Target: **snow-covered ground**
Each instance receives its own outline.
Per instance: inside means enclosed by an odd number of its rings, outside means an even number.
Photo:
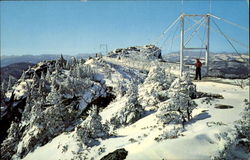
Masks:
[[[148,111],[148,114],[130,126],[124,127],[117,130],[117,136],[105,140],[101,140],[99,145],[94,147],[90,148],[88,155],[89,158],[99,159],[107,153],[111,152],[118,148],[125,148],[128,152],[127,160],[143,160],[150,159],[154,160],[161,159],[209,159],[219,151],[223,149],[225,143],[228,137],[233,139],[232,135],[234,128],[234,121],[241,119],[240,115],[244,108],[244,99],[249,99],[249,87],[241,88],[238,86],[213,82],[195,82],[198,91],[205,91],[209,93],[221,94],[225,99],[214,99],[209,102],[202,98],[195,100],[198,106],[193,113],[193,119],[185,125],[185,131],[177,138],[163,140],[159,142],[153,140],[164,131],[172,129],[173,125],[165,126],[157,125],[156,117],[155,116],[156,112],[152,111]],[[73,157],[73,151],[77,152],[78,148],[76,139],[74,139],[74,133],[67,134],[63,133],[55,138],[49,143],[44,146],[38,148],[33,152],[29,154],[24,158],[25,160],[40,159],[69,159]],[[214,107],[219,104],[231,105],[234,108],[226,109],[218,109]],[[104,110],[102,116],[109,116],[104,113],[113,112],[114,109],[111,105]],[[99,155],[98,152],[101,147],[105,148],[105,152]],[[68,150],[63,152],[63,146],[67,146]],[[113,103],[114,106],[118,107],[118,103]]]
[[[18,82],[10,89],[6,91],[6,105],[0,109],[4,111],[3,117],[9,124],[7,134],[0,150],[4,150],[3,159],[48,160],[92,159],[97,160],[118,149],[124,148],[128,153],[126,160],[199,159],[211,159],[221,153],[230,142],[238,140],[235,125],[237,120],[244,119],[242,115],[249,104],[249,79],[228,79],[211,77],[196,81],[191,80],[190,73],[186,72],[179,78],[178,65],[162,62],[160,51],[154,46],[149,45],[142,47],[132,47],[116,50],[106,57],[97,57],[86,61],[73,59],[71,63],[64,61],[63,57],[55,62],[43,62],[26,72]],[[250,152],[239,155],[245,159],[249,157]],[[145,59],[142,60],[132,58],[138,54]],[[248,138],[244,147],[248,145],[250,140]],[[244,125],[250,125],[247,121]]]

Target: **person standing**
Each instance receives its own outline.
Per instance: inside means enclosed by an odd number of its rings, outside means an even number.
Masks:
[[[201,70],[202,64],[199,59],[196,59],[196,64],[195,62],[196,70],[195,80],[197,80],[198,76],[200,81],[201,79]]]

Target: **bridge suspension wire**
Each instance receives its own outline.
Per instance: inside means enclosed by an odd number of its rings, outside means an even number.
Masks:
[[[194,24],[185,30],[184,29],[184,33],[188,32],[190,30],[200,23],[202,20],[201,18],[200,20],[199,20],[195,22],[194,23]],[[167,43],[165,42],[168,42],[166,39],[161,46],[162,47],[158,47],[160,48],[156,50],[153,52],[153,54],[163,48],[163,45]],[[175,35],[177,36],[174,36],[173,40],[175,40],[178,36],[179,38],[179,35]]]
[[[230,21],[223,18],[221,18],[212,14],[210,14],[208,15],[219,20],[221,20],[227,23],[235,26],[239,28],[248,32],[249,32],[249,29],[245,27]]]
[[[202,48],[204,44],[205,46],[205,33],[206,33],[204,29],[204,34],[202,39],[201,36],[199,32],[197,32],[198,34],[197,35],[199,39],[202,43],[201,48]],[[187,17],[189,21],[188,21],[191,25],[191,21],[189,17]]]
[[[159,42],[166,33],[177,23],[182,15],[180,15],[175,21],[166,28],[160,36],[156,38],[156,40],[152,43],[154,44],[158,44]],[[200,21],[198,21],[194,23],[193,26],[192,25],[189,29],[188,27],[187,31],[191,29],[192,29],[192,26],[193,27],[200,23]]]
[[[176,27],[176,28],[173,35],[171,42],[170,52],[171,51],[172,51],[173,42],[177,31],[179,28],[180,27]],[[179,26],[179,25],[178,24],[178,26]]]
[[[204,18],[202,18],[202,20],[199,25],[200,26],[197,26],[196,30],[194,30],[188,38],[190,38],[186,41],[185,45],[187,45],[189,42],[197,32],[200,28],[204,22]]]
[[[233,44],[232,43],[227,37],[217,24],[217,23],[212,20],[212,21],[218,29],[221,34],[228,42],[235,51],[240,57],[241,58],[245,61],[245,60],[237,50]]]
[[[239,45],[245,48],[249,49],[249,45],[243,43],[238,41],[239,40],[236,40],[229,36],[227,36],[227,38],[233,41]],[[220,32],[216,30],[211,26],[209,28],[218,33],[220,33]],[[195,20],[191,19],[192,21],[197,22]],[[203,24],[202,25],[203,27],[207,27]]]
[[[205,37],[206,31],[205,29],[203,35],[203,39],[202,41],[200,37],[200,39],[202,43],[201,46],[202,49],[203,45],[205,45]],[[200,59],[202,52],[202,50],[201,50],[199,55],[199,59]],[[199,35],[199,31],[198,34]],[[200,36],[198,36],[198,37],[199,37]]]
[[[180,15],[173,23],[166,28],[160,36],[156,38],[156,40],[152,43],[154,44],[158,44],[159,42],[166,33],[177,23],[180,18]]]
[[[195,21],[194,24],[185,30],[184,29],[184,33],[188,32],[190,30],[200,23],[202,20],[201,18],[200,21],[199,19],[196,23]],[[153,54],[163,48],[163,45],[167,43],[165,42],[168,42],[166,39],[161,46],[160,45],[159,49],[155,50],[153,53]],[[174,36],[173,40],[175,40],[178,36],[179,38],[179,35],[175,35],[177,36]],[[178,20],[180,17],[179,15]],[[159,43],[159,42],[158,41],[158,43]]]

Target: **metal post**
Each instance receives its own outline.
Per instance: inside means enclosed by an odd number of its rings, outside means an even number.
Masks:
[[[180,18],[181,22],[181,28],[180,43],[180,77],[182,75],[183,69],[183,56],[184,42],[184,17],[182,14]]]
[[[207,70],[206,74],[208,74],[209,70],[209,43],[210,35],[209,37],[210,32],[209,34],[210,30],[210,16],[208,15],[206,16],[207,20],[207,32],[206,39],[207,37],[206,44],[206,54],[205,58],[206,64],[206,70]]]

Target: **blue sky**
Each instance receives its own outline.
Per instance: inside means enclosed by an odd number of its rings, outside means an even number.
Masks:
[[[170,24],[183,12],[193,14],[206,14],[209,10],[211,1],[211,12],[213,14],[249,28],[248,6],[246,0],[231,0],[209,1],[202,0],[190,1],[184,0],[182,6],[182,1],[172,0],[174,1],[90,1],[86,2],[72,1],[33,1],[23,1],[1,2],[1,55],[8,55],[39,54],[70,54],[74,55],[80,53],[93,53],[101,51],[100,44],[107,44],[109,50],[131,46],[153,43]],[[245,44],[249,44],[249,33],[231,25],[215,20],[224,32],[231,37]],[[211,51],[215,52],[232,51],[231,46],[219,35],[211,31]],[[179,43],[178,35],[174,40],[162,45],[163,52],[178,51]],[[178,23],[169,33],[164,36],[160,43],[163,43],[166,38],[172,39],[178,32]],[[248,49],[235,44],[237,49],[241,52],[247,52]],[[200,45],[195,39],[191,43]]]

